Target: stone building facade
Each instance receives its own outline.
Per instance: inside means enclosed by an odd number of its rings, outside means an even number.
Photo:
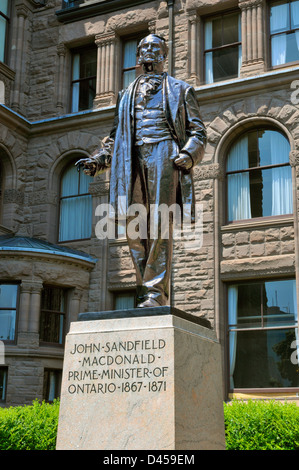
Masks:
[[[138,73],[132,52],[140,38],[151,31],[166,38],[169,48],[167,67],[170,74],[194,86],[207,132],[208,141],[203,161],[194,169],[196,198],[199,215],[199,235],[193,240],[175,239],[171,302],[175,307],[209,319],[222,345],[224,396],[297,397],[299,392],[297,311],[299,262],[298,237],[299,193],[299,1],[227,0],[110,1],[12,0],[0,10],[3,44],[0,59],[0,166],[1,173],[0,246],[0,338],[4,355],[0,369],[0,406],[30,403],[35,398],[50,400],[59,394],[59,380],[63,363],[63,340],[71,321],[75,321],[79,312],[109,310],[134,304],[135,277],[125,237],[99,239],[96,234],[100,217],[96,209],[101,203],[108,203],[109,173],[89,180],[73,170],[75,161],[91,154],[110,131],[118,92]]]

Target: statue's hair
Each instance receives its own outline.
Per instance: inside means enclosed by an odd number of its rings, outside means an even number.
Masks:
[[[149,36],[153,36],[157,38],[161,41],[162,45],[163,54],[164,58],[166,58],[168,53],[168,47],[164,38],[163,37],[156,34],[149,34],[149,35],[142,39],[139,43],[137,47],[137,57],[139,57],[140,53],[140,49],[144,42]]]

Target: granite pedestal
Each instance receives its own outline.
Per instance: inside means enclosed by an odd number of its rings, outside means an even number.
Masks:
[[[57,444],[57,449],[146,450],[182,450],[225,449],[221,360],[220,346],[208,323],[171,307],[152,308],[81,314],[78,322],[72,323],[66,341]]]

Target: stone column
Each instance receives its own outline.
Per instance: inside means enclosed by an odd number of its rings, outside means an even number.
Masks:
[[[43,285],[42,281],[35,281],[32,285],[30,304],[29,328],[29,331],[32,333],[38,334],[39,336],[40,317],[41,297],[41,293]]]
[[[32,287],[31,281],[23,280],[20,287],[20,291],[19,314],[18,335],[24,332],[28,332],[28,327],[30,307],[31,285]]]
[[[75,287],[70,294],[68,309],[67,322],[67,329],[68,331],[71,322],[76,321],[77,321],[80,310],[81,301],[83,293],[83,289],[76,288]]]
[[[16,41],[16,47],[14,68],[16,72],[14,87],[12,98],[12,107],[15,111],[20,112],[21,104],[21,94],[23,89],[22,85],[24,81],[24,77],[22,73],[23,72],[24,54],[25,27],[26,19],[28,15],[28,9],[24,5],[20,5],[16,7],[17,21],[17,27],[16,32],[17,36]]]
[[[198,63],[199,53],[197,43],[198,45],[198,16],[196,11],[188,11],[189,29],[190,45],[189,58],[190,61],[189,64],[190,79],[194,87],[200,83],[198,69]]]
[[[62,114],[64,109],[64,92],[63,94],[64,88],[65,66],[65,61],[66,49],[65,45],[61,43],[57,47],[57,53],[59,58],[58,73],[58,81],[57,98],[57,102],[56,107],[59,114]]]
[[[242,65],[240,75],[243,76],[250,76],[265,72],[265,59],[264,36],[265,32],[264,23],[264,17],[263,13],[265,6],[264,0],[239,0],[239,6],[241,10],[241,28],[242,50]]]
[[[115,51],[116,37],[114,33],[109,34],[100,34],[96,35],[95,40],[97,47],[97,67],[96,90],[96,95],[94,101],[94,106],[95,108],[112,105],[116,102],[116,82]]]
[[[19,313],[18,334],[17,336],[18,340],[18,346],[29,347],[39,347],[39,330],[40,308],[40,302],[41,292],[43,285],[42,281],[23,280],[21,284],[20,301]]]

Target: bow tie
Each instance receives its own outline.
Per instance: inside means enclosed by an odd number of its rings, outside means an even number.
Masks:
[[[152,92],[155,92],[156,90],[162,82],[163,78],[163,75],[146,74],[141,77],[140,80],[139,84],[141,88],[145,87],[145,89],[142,94],[147,95]]]

